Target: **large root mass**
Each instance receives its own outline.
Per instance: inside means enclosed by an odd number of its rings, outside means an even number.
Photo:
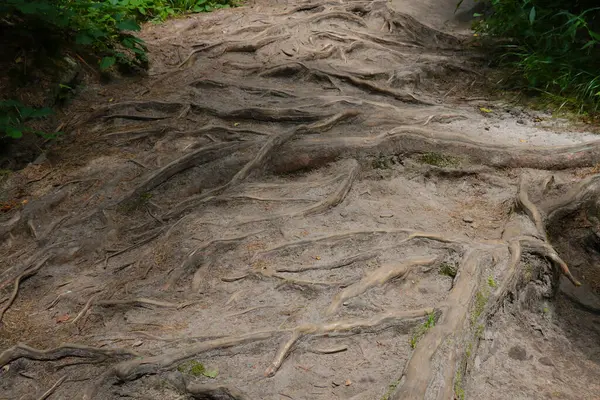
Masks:
[[[600,158],[600,142],[554,147],[507,145],[452,130],[450,122],[469,117],[444,105],[449,94],[448,75],[464,81],[476,79],[462,38],[443,33],[389,8],[385,1],[310,3],[258,12],[244,7],[200,17],[176,35],[149,42],[154,55],[154,70],[142,85],[69,123],[72,134],[87,135],[85,167],[72,159],[63,173],[36,183],[39,199],[5,217],[0,227],[3,246],[1,332],[5,332],[0,362],[7,376],[2,388],[11,399],[26,396],[101,399],[143,394],[143,398],[254,399],[281,398],[452,399],[472,357],[467,346],[483,324],[536,281],[524,278],[524,270],[535,264],[538,280],[554,291],[561,275],[578,287],[581,277],[573,274],[553,244],[557,222],[583,211],[595,227],[599,181],[595,175],[576,185],[554,183],[554,176],[570,177],[574,168],[593,167]],[[455,214],[463,207],[491,224],[483,234],[468,216]],[[35,375],[37,389],[19,383]],[[45,362],[55,363],[56,374],[43,367]],[[106,157],[94,159],[90,153],[106,151]],[[554,172],[529,173],[525,167]]]

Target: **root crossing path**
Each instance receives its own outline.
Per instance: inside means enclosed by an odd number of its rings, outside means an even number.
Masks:
[[[92,84],[69,109],[62,126],[68,135],[44,159],[2,180],[3,196],[22,202],[0,216],[0,398],[77,399],[363,399],[595,399],[600,391],[600,258],[599,179],[600,142],[591,135],[555,133],[549,117],[488,99],[480,89],[488,84],[468,34],[460,34],[453,1],[397,1],[264,2],[146,27],[142,34],[151,50],[152,68],[147,78],[120,78],[106,85]]]

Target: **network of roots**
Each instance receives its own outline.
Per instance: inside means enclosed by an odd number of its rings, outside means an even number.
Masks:
[[[519,172],[521,167],[546,170],[592,166],[599,153],[596,145],[551,148],[515,147],[486,143],[449,131],[445,124],[467,117],[446,104],[449,91],[467,93],[469,82],[479,78],[470,67],[475,57],[463,48],[463,39],[432,29],[378,1],[308,3],[285,8],[243,8],[197,17],[170,37],[147,38],[154,60],[150,78],[67,123],[64,129],[86,145],[86,154],[74,154],[62,171],[35,183],[40,198],[8,216],[0,227],[5,266],[0,270],[5,298],[0,315],[4,335],[0,366],[7,366],[3,387],[15,399],[32,391],[19,383],[20,372],[36,371],[40,390],[101,399],[142,393],[148,398],[175,399],[182,394],[209,399],[271,399],[284,392],[311,393],[311,399],[331,399],[334,388],[345,399],[364,391],[366,398],[452,398],[457,374],[464,368],[465,344],[489,318],[529,282],[523,278],[524,256],[530,276],[557,278],[559,272],[578,284],[550,243],[545,227],[591,202],[597,184],[592,177],[570,192],[543,179],[549,174]],[[425,176],[448,189],[464,178],[492,188],[504,201],[484,206],[501,227],[498,238],[464,234],[465,226],[452,224],[442,202],[461,202],[460,188],[441,201],[421,196],[414,176]],[[376,200],[394,187],[377,182],[391,176],[408,197],[386,212]],[[497,171],[515,171],[506,179]],[[56,373],[43,368],[50,361]]]

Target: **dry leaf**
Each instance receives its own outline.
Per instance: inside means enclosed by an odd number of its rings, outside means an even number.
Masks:
[[[64,315],[57,317],[56,320],[57,323],[63,323],[69,320],[70,318],[71,317],[67,314],[64,314]]]

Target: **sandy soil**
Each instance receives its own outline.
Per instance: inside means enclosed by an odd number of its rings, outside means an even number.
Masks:
[[[152,66],[148,77],[116,79],[108,85],[92,83],[71,108],[65,121],[66,138],[38,162],[1,179],[3,201],[13,205],[0,215],[0,366],[0,398],[103,399],[133,398],[146,399],[598,399],[600,391],[600,220],[598,214],[600,144],[592,133],[570,132],[567,122],[490,97],[481,54],[472,46],[466,16],[474,3],[465,2],[456,16],[454,1],[332,2],[269,2],[258,0],[248,6],[146,26],[142,33],[152,53]]]

